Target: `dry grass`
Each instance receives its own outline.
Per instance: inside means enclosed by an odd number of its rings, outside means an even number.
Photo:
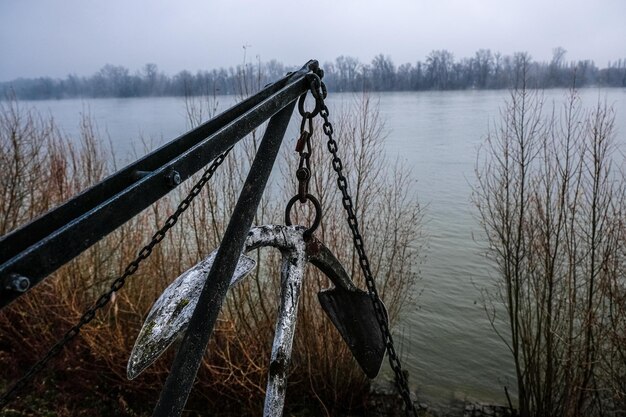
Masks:
[[[43,415],[47,409],[60,416],[139,415],[149,414],[158,397],[172,359],[173,348],[133,382],[126,381],[126,364],[135,338],[152,303],[173,279],[218,246],[258,141],[256,132],[233,151],[207,188],[152,255],[112,301],[29,388],[31,395],[18,398],[12,405],[16,415]],[[384,130],[375,107],[366,96],[335,117],[335,129],[357,205],[357,209],[382,297],[389,309],[392,322],[397,319],[402,305],[410,301],[420,246],[420,208],[410,191],[410,172],[399,163],[389,164],[383,153]],[[193,179],[75,259],[9,307],[0,312],[0,361],[4,383],[15,380],[68,329],[136,254],[193,184]],[[83,120],[81,138],[65,137],[52,121],[9,100],[0,106],[0,166],[4,173],[0,189],[0,231],[3,235],[108,175],[111,155],[103,146],[89,119]],[[262,407],[278,297],[279,255],[268,249],[254,255],[263,257],[259,268],[239,286],[231,290],[215,330],[188,403],[188,415],[259,415]],[[370,385],[316,301],[316,292],[329,285],[328,280],[311,268],[304,283],[286,406],[288,410],[310,410],[317,415],[334,415],[349,409],[360,410],[366,399]],[[325,216],[318,236],[329,245],[363,288],[330,164],[318,127],[314,138],[313,193],[321,198]],[[278,182],[287,184],[267,191],[257,214],[256,224],[282,222],[282,207],[296,189],[292,179],[296,155],[289,149],[280,165],[284,172]],[[193,108],[187,107],[191,119],[199,114]],[[301,213],[303,224],[307,213]]]

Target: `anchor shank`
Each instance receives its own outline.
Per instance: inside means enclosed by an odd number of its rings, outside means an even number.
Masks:
[[[297,311],[302,281],[307,260],[304,251],[292,250],[284,253],[281,274],[281,303],[277,319],[271,357],[264,408],[264,417],[277,417],[282,416],[287,382],[287,372],[291,357],[293,341],[297,318]]]
[[[282,140],[295,105],[295,100],[271,118],[248,175],[210,272],[208,276],[180,348],[177,354],[153,414],[154,417],[175,417],[181,414],[190,392],[200,364],[228,288],[247,235],[279,150]]]

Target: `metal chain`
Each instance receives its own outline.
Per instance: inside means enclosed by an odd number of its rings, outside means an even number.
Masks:
[[[78,335],[81,329],[95,318],[97,311],[106,306],[111,299],[112,295],[123,287],[127,278],[136,273],[141,263],[150,256],[153,250],[165,237],[167,233],[177,222],[179,218],[189,207],[191,203],[198,195],[233,147],[231,147],[215,159],[192,188],[188,195],[180,202],[175,212],[167,218],[164,224],[152,237],[151,241],[140,250],[136,258],[127,265],[123,274],[113,281],[109,289],[98,298],[92,307],[86,310],[76,324],[66,332],[62,338],[56,342],[42,358],[37,362],[8,390],[0,398],[0,409],[8,405],[15,395],[25,387],[35,375],[42,371],[51,359],[58,355],[71,340]]]
[[[295,173],[299,184],[298,189],[298,194],[300,202],[302,203],[306,202],[306,196],[308,193],[308,187],[311,176],[310,161],[312,150],[310,140],[313,134],[312,119],[312,113],[307,112],[302,115],[302,119],[300,129],[300,136],[297,142],[295,151],[299,153],[300,157],[299,166]],[[305,129],[306,123],[308,120],[308,130]]]
[[[298,192],[287,204],[285,211],[285,222],[288,226],[292,224],[290,212],[295,202],[299,201],[302,205],[308,201],[313,204],[315,211],[315,216],[312,225],[304,231],[303,235],[305,239],[310,238],[319,225],[322,217],[322,210],[321,205],[315,196],[309,193],[309,184],[311,176],[311,172],[310,159],[312,154],[311,139],[313,132],[313,126],[312,119],[316,116],[319,111],[319,102],[316,98],[316,108],[311,112],[305,111],[304,106],[304,102],[306,98],[306,94],[302,94],[298,102],[298,108],[299,112],[302,117],[300,128],[300,135],[296,145],[296,152],[298,152],[300,157],[299,166],[296,172],[296,178],[298,181]],[[319,83],[319,78],[317,74],[312,73],[306,76],[312,92]],[[318,66],[316,71],[321,71]]]
[[[332,166],[338,176],[337,181],[338,187],[342,194],[342,204],[348,216],[347,221],[353,236],[353,242],[359,256],[359,263],[363,272],[370,297],[373,303],[379,325],[383,335],[390,365],[395,374],[395,381],[397,388],[405,403],[407,415],[417,416],[417,411],[411,399],[407,377],[403,371],[399,357],[395,350],[393,338],[388,325],[384,307],[379,297],[376,285],[365,250],[362,236],[361,236],[353,202],[348,190],[347,180],[343,173],[343,165],[338,153],[337,143],[333,138],[334,129],[329,120],[329,111],[323,100],[325,95],[318,92],[315,96],[320,102],[320,114],[324,121],[323,126],[323,132],[328,138],[327,147],[332,155]],[[325,91],[324,83],[320,82],[320,86],[323,92]]]

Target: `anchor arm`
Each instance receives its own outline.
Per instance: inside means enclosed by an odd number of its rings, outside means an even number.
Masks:
[[[320,241],[313,236],[307,244],[307,254],[310,262],[326,275],[334,285],[348,291],[357,291],[358,289],[354,284],[345,270],[342,265],[328,248]]]

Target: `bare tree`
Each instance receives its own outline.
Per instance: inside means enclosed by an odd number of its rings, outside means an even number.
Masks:
[[[585,112],[573,91],[562,109],[554,108],[546,114],[540,93],[525,88],[512,91],[495,131],[490,132],[477,167],[477,184],[473,195],[487,238],[489,259],[495,263],[498,273],[495,289],[487,293],[487,306],[493,325],[498,319],[508,322],[509,335],[501,335],[511,351],[516,371],[521,416],[570,416],[599,415],[619,408],[615,376],[610,376],[610,369],[625,369],[618,357],[624,353],[619,344],[623,333],[615,320],[623,320],[624,306],[620,304],[624,283],[619,278],[624,269],[624,180],[617,173],[613,163],[617,157],[613,144],[613,115],[610,109],[600,103],[592,112]],[[522,61],[520,73],[524,78],[526,70]]]

